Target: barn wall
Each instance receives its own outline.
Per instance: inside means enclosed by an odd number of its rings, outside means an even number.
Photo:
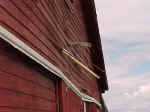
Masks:
[[[104,112],[106,111],[101,111],[103,110],[98,107],[97,106],[96,104],[92,103],[88,103],[87,102],[86,107],[87,112]]]
[[[83,102],[80,97],[79,97],[69,88],[68,87],[64,82],[65,81],[60,81],[59,86],[60,91],[59,92],[60,106],[60,112],[84,112],[84,109]]]
[[[72,52],[72,54],[84,64],[90,68],[93,69],[91,57],[92,53],[89,48],[81,47],[69,47],[69,42],[84,41],[89,41],[88,36],[87,29],[85,24],[84,16],[82,10],[81,2],[78,0],[73,3],[69,0],[0,0],[0,24],[17,37],[36,51],[65,73],[65,74],[81,91],[99,100],[99,94],[97,82],[97,79],[89,73],[84,70],[79,66],[71,61],[68,57],[66,57],[61,53],[60,48],[64,48]]]
[[[84,102],[82,101],[80,97],[79,97],[69,88],[68,87],[64,82],[65,81],[60,81],[59,84],[59,96],[60,106],[59,106],[60,108],[60,112],[104,112],[101,110],[103,109],[99,107],[94,103],[88,102]],[[85,107],[84,104],[84,103],[85,103]]]
[[[103,57],[103,53],[102,48],[100,35],[99,30],[97,19],[96,9],[95,7],[94,0],[83,0],[81,1],[83,5],[82,7],[84,8],[82,8],[84,13],[84,16],[86,24],[87,30],[89,36],[89,40],[92,44],[93,42],[92,48],[94,53],[93,54],[95,55],[92,55],[93,63],[97,65],[100,69],[99,71],[99,69],[95,69],[96,73],[100,75],[102,77],[98,80],[99,86],[99,88],[102,93],[103,93],[107,90],[109,89],[108,86],[106,74],[104,61]],[[87,10],[88,8],[88,12]]]
[[[40,66],[19,52],[7,43],[1,39],[0,40],[0,112],[27,112],[25,111],[31,112],[35,111],[40,112],[46,111],[55,112],[57,111],[57,105],[58,97],[56,93],[57,91],[57,81],[55,77],[49,72],[44,69]]]

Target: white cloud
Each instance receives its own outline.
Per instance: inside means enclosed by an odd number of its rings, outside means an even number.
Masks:
[[[102,35],[102,39],[107,40],[113,40],[117,41],[121,43],[134,43],[138,42],[142,43],[143,42],[150,43],[150,32],[145,32],[147,31],[143,32],[119,32],[107,33]]]
[[[143,62],[149,62],[150,60],[150,13],[150,5],[149,7],[150,1],[148,0],[95,0],[101,35],[105,61],[108,78],[110,89],[107,94],[104,95],[110,112],[149,112],[150,102],[150,77],[149,79],[150,70],[143,72],[138,72],[134,73],[133,70]]]
[[[144,96],[148,96],[149,98],[150,90],[150,83],[143,85],[138,88],[139,89],[132,94],[135,96],[141,95]]]
[[[97,12],[100,23],[99,21],[99,27],[104,29],[102,30],[104,34],[108,32],[108,33],[121,31],[123,32],[127,32],[131,31],[135,32],[140,31],[150,31],[149,24],[150,26],[150,17],[149,12],[150,8],[148,4],[150,4],[150,1],[148,0],[112,0],[95,0],[97,8]]]
[[[123,112],[131,111],[131,110],[135,112],[147,112],[149,111],[144,111],[146,108],[146,110],[149,109],[150,104],[149,103],[150,99],[149,94],[149,88],[146,86],[140,87],[140,86],[145,84],[143,83],[148,83],[149,81],[150,80],[143,78],[145,77],[131,77],[133,78],[127,77],[129,78],[119,79],[110,79],[113,80],[111,84],[111,89],[109,93],[110,94],[105,94],[105,98],[110,112],[120,112],[125,111]],[[136,96],[135,94],[136,92]]]
[[[111,54],[104,54],[107,72],[110,88],[110,90],[105,96],[106,101],[111,112],[118,112],[122,111],[126,112],[130,111],[137,112],[147,112],[150,105],[150,95],[149,97],[150,91],[150,83],[149,85],[150,78],[149,80],[150,69],[149,72],[141,73],[132,73],[131,70],[133,70],[135,66],[139,65],[141,62],[146,61],[150,61],[149,51],[149,47],[143,43],[141,46],[134,46],[127,48],[128,49],[124,52],[123,53],[121,52],[119,57],[112,61]],[[119,52],[122,48],[118,49],[116,43],[115,45],[111,44],[112,47],[109,47],[104,51],[104,53],[107,49],[108,51],[112,48],[115,52]],[[143,105],[140,104],[142,103]]]

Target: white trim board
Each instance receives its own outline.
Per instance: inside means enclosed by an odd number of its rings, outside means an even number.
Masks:
[[[81,92],[80,91],[65,75],[62,71],[52,64],[46,59],[39,54],[23,42],[20,40],[14,35],[1,26],[0,27],[0,38],[1,38],[10,44],[15,48],[17,49],[29,57],[33,60],[40,64],[41,65],[45,68],[59,77],[63,80],[64,80],[67,85],[68,86],[84,101],[88,102],[92,102],[96,104],[101,108],[102,107],[100,103],[94,98],[87,95]]]

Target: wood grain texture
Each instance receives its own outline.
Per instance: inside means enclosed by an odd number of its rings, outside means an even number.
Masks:
[[[85,20],[82,4],[80,0],[76,0],[73,4],[70,2],[66,2],[73,7],[73,13],[72,13],[64,0],[2,0],[0,3],[0,24],[20,39],[53,64],[64,72],[69,79],[83,92],[99,100],[99,91],[97,82],[96,78],[76,64],[72,62],[69,58],[63,55],[60,51],[61,48],[64,48],[71,52],[73,56],[75,56],[78,60],[91,69],[94,70],[93,64],[92,66],[93,61],[91,57],[93,54],[93,50],[85,47],[75,46],[77,47],[70,47],[68,42],[80,42],[85,41],[90,42],[91,38],[88,33],[87,26]],[[14,71],[14,68],[11,69]]]

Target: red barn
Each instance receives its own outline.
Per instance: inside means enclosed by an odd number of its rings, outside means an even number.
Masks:
[[[107,111],[102,95],[108,88],[106,75],[100,38],[94,2],[94,0],[0,0],[0,112],[105,112]]]

